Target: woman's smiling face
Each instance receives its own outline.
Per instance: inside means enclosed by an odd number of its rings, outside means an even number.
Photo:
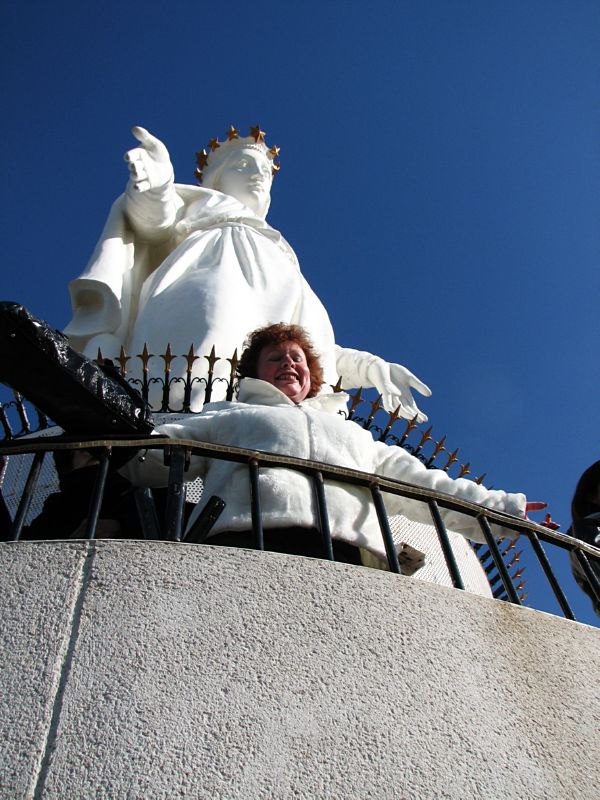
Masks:
[[[260,353],[257,364],[257,377],[272,384],[293,401],[297,403],[305,399],[311,389],[311,376],[304,351],[294,340],[277,344],[265,346]]]

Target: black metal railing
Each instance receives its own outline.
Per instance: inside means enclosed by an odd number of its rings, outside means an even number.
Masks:
[[[522,600],[506,565],[502,542],[520,536],[529,541],[550,589],[565,618],[575,619],[571,605],[553,570],[544,548],[548,544],[574,553],[587,577],[592,591],[600,603],[600,584],[592,563],[600,564],[600,549],[561,533],[430,489],[359,471],[287,456],[189,440],[174,440],[161,437],[123,437],[116,439],[69,438],[63,436],[9,441],[0,446],[0,456],[9,457],[27,453],[33,456],[20,501],[8,535],[10,541],[19,541],[44,458],[49,452],[93,450],[98,464],[95,481],[90,499],[84,538],[94,539],[111,459],[120,455],[123,448],[148,449],[163,449],[169,471],[166,508],[163,520],[159,520],[148,490],[139,490],[138,504],[145,538],[178,542],[185,541],[183,508],[185,472],[193,455],[247,464],[251,494],[251,515],[254,548],[264,550],[259,476],[262,469],[276,467],[301,471],[313,481],[318,511],[318,526],[322,541],[322,558],[334,560],[331,534],[322,484],[327,481],[361,487],[370,494],[376,511],[390,572],[401,572],[383,500],[385,493],[401,496],[427,505],[446,563],[452,585],[461,590],[464,586],[443,519],[443,509],[477,518],[488,553],[506,597],[512,603],[520,605]]]

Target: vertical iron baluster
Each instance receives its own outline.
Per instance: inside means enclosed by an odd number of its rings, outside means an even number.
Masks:
[[[165,539],[171,541],[181,541],[182,535],[183,516],[185,501],[184,473],[187,459],[187,455],[184,447],[171,444],[170,448],[165,448],[165,461],[169,466],[169,472],[165,529]]]
[[[457,461],[458,461],[458,456],[459,448],[456,448],[455,450],[448,454],[447,462],[445,466],[443,467],[443,471],[448,472],[451,465]]]
[[[186,367],[185,380],[183,404],[182,410],[186,413],[190,412],[191,408],[192,376],[194,362],[199,358],[194,354],[193,343],[190,347],[186,357]]]
[[[600,605],[600,582],[596,574],[589,561],[587,554],[577,548],[573,548],[576,557],[584,571],[590,587],[595,594],[598,602]]]
[[[412,431],[417,425],[418,413],[412,419],[406,422],[406,427],[404,432],[402,436],[398,442],[398,446],[403,447],[408,437]]]
[[[429,507],[446,563],[454,587],[459,589],[464,590],[465,588],[451,544],[436,501],[431,498],[428,502]]]
[[[89,539],[96,539],[96,530],[104,492],[109,465],[110,451],[108,448],[103,448],[100,457],[99,464],[89,508],[84,538]]]
[[[233,394],[236,381],[236,376],[237,368],[239,361],[236,348],[231,359],[227,359],[231,364],[229,380],[227,385],[226,400],[230,402],[233,398]]]
[[[370,431],[371,426],[378,411],[383,408],[381,400],[381,395],[379,395],[374,402],[371,403],[371,409],[368,417],[364,423],[363,428]]]
[[[152,540],[160,540],[160,525],[152,492],[149,488],[137,487],[133,491],[133,495],[143,535],[145,539]]]
[[[399,574],[401,571],[395,546],[380,488],[377,484],[372,484],[370,488],[386,550],[389,568],[391,572]]]
[[[350,394],[351,402],[349,412],[348,410],[347,420],[351,420],[355,417],[355,412],[358,406],[362,401],[362,388],[359,388],[355,394]]]
[[[166,351],[161,357],[164,361],[163,386],[161,412],[166,412],[170,411],[169,402],[170,404],[171,365],[175,357],[172,353],[170,343],[168,343]]]
[[[492,555],[487,547],[486,548],[483,554],[479,554],[479,561],[487,575],[497,570],[493,559]]]
[[[12,429],[8,418],[4,409],[4,405],[0,403],[0,423],[4,431],[4,438],[9,439],[13,438],[14,434]]]
[[[319,522],[319,527],[326,559],[332,561],[334,560],[332,541],[327,509],[323,476],[321,472],[317,471],[312,476],[315,489]]]
[[[36,431],[40,431],[49,427],[49,423],[48,418],[41,410],[34,406],[38,420],[37,426],[36,427]]]
[[[205,394],[205,404],[209,403],[211,399],[215,364],[220,358],[216,356],[214,344],[209,355],[210,356],[204,356],[208,362],[208,373]]]
[[[189,413],[191,410],[191,402],[192,378],[190,370],[186,370],[184,388],[184,394],[183,398],[182,411],[185,413]]]
[[[501,578],[500,574],[496,571],[495,575],[488,579],[489,581],[490,587],[494,592],[494,588]]]
[[[431,468],[436,459],[441,453],[446,451],[445,444],[447,436],[445,435],[436,443],[433,451],[429,458],[424,462],[426,467]]]
[[[33,460],[28,475],[24,489],[21,497],[16,515],[10,530],[9,541],[18,541],[20,538],[25,519],[30,507],[33,494],[40,472],[45,453],[40,451],[34,454]]]
[[[377,441],[385,442],[389,433],[390,433],[392,427],[397,420],[400,416],[400,410],[401,406],[399,406],[392,412],[388,412],[388,420],[386,425]]]
[[[419,442],[414,449],[412,454],[422,460],[424,458],[420,455],[424,447],[427,442],[432,440],[431,433],[433,425],[428,427],[421,435]]]
[[[251,495],[251,504],[252,526],[255,543],[255,549],[264,550],[264,537],[261,514],[259,490],[259,465],[256,459],[249,460],[249,471]]]
[[[502,580],[503,585],[511,602],[517,605],[521,605],[521,601],[516,591],[509,574],[493,535],[488,520],[483,516],[478,519],[487,544]]]
[[[540,541],[536,533],[532,531],[528,531],[528,536],[534,551],[550,584],[556,598],[566,618],[573,620],[577,619],[555,576],[549,561]]]
[[[130,355],[129,357],[121,344],[119,355],[116,360],[118,361],[120,373],[125,380],[127,376],[127,362],[131,359]]]
[[[149,361],[153,356],[149,353],[146,342],[141,352],[137,357],[141,360],[142,368],[142,386],[141,393],[144,401],[148,403],[149,393]]]
[[[13,393],[16,403],[16,408],[22,427],[19,435],[27,434],[31,431],[23,396],[17,391],[13,389]]]

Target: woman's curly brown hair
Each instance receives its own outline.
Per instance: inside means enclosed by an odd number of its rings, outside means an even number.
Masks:
[[[300,326],[281,322],[256,329],[247,336],[244,347],[237,369],[238,378],[250,377],[257,378],[258,360],[260,353],[264,347],[292,341],[298,344],[305,354],[311,377],[311,386],[307,397],[313,397],[317,395],[324,381],[323,372],[319,355],[315,349],[305,329]]]

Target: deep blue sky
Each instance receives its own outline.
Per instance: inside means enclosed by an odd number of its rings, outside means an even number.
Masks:
[[[147,127],[168,145],[179,182],[193,182],[194,154],[210,137],[223,135],[230,123],[243,128],[258,122],[282,149],[269,220],[294,246],[305,274],[329,310],[339,342],[405,363],[433,388],[433,397],[420,403],[435,427],[493,485],[549,501],[553,516],[567,527],[570,498],[580,472],[600,456],[597,400],[600,386],[598,343],[600,235],[600,4],[583,0],[456,1],[346,0],[211,3],[198,0],[87,3],[4,0],[0,9],[0,73],[3,115],[1,238],[5,252],[4,297],[19,300],[59,327],[71,316],[66,284],[84,268],[113,199],[127,179],[122,154],[135,144],[128,131],[134,123]],[[574,590],[571,594],[581,620],[595,623],[587,599]]]

